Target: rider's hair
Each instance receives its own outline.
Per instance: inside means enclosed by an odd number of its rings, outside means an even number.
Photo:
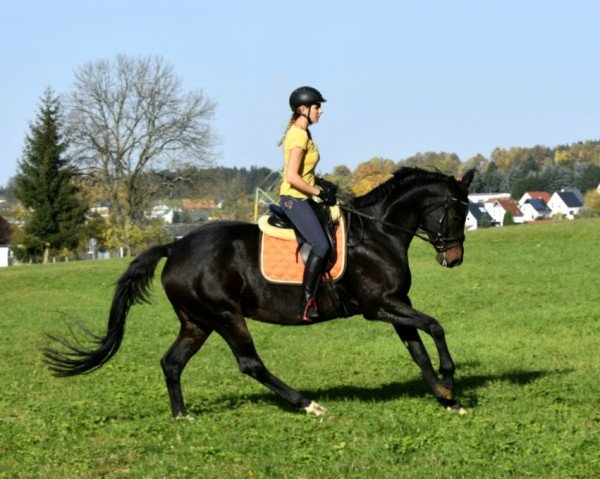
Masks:
[[[301,115],[299,109],[294,112],[293,112],[285,130],[283,135],[279,141],[277,145],[278,146],[282,146],[285,139],[285,137],[288,131],[293,124]],[[307,128],[307,133],[309,138],[311,138],[311,135],[309,130]]]
[[[298,110],[293,112],[285,130],[283,135],[279,141],[277,145],[278,146],[282,146],[286,135],[288,131],[292,125],[300,116],[300,114]]]

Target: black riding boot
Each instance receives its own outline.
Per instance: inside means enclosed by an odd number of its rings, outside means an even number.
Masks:
[[[304,321],[315,321],[319,319],[319,315],[316,300],[316,294],[320,277],[325,266],[326,259],[318,257],[311,251],[307,259],[305,266],[303,278],[301,301],[301,308],[299,312],[298,317]]]

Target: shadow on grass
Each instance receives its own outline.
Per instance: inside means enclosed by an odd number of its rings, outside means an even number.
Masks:
[[[319,402],[336,401],[386,402],[406,397],[434,397],[425,381],[420,378],[404,382],[395,382],[379,386],[365,387],[354,385],[347,385],[313,389],[304,389],[299,391],[304,395]],[[517,385],[526,385],[534,382],[542,377],[559,374],[567,374],[569,370],[554,370],[550,371],[538,370],[531,371],[512,371],[489,375],[473,374],[458,377],[456,382],[457,388],[457,395],[460,399],[464,394],[467,407],[477,407],[476,390],[492,382],[506,382]],[[235,409],[249,403],[265,403],[275,405],[285,409],[292,409],[287,402],[272,393],[266,391],[259,393],[221,396],[218,400],[207,403],[189,403],[189,412],[193,414],[200,414],[222,410]]]

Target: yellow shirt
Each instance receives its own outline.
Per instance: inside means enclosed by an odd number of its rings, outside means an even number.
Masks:
[[[305,155],[300,167],[299,173],[305,182],[312,186],[315,184],[315,170],[320,158],[319,151],[317,147],[309,137],[307,131],[292,125],[286,133],[283,144],[284,150],[284,172],[286,171],[291,149],[298,147],[305,151]],[[300,198],[308,198],[308,195],[296,189],[285,180],[285,173],[284,178],[280,188],[280,195],[285,195]]]

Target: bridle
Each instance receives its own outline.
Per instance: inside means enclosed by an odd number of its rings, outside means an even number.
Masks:
[[[442,204],[435,205],[424,213],[423,216],[425,216],[439,208],[444,208],[442,215],[438,221],[439,228],[437,232],[433,232],[427,229],[423,225],[419,225],[420,228],[435,238],[431,239],[427,238],[428,242],[431,243],[438,253],[444,253],[458,244],[465,241],[465,237],[464,233],[456,237],[448,237],[448,212],[449,208],[452,203],[459,203],[467,207],[469,203],[452,196],[446,196]]]
[[[358,216],[361,224],[361,234],[359,240],[352,244],[348,244],[349,247],[355,247],[363,240],[364,228],[361,217],[395,230],[405,232],[417,237],[426,242],[431,244],[438,253],[444,253],[465,240],[464,233],[456,237],[448,237],[448,211],[452,203],[459,203],[467,207],[469,203],[452,196],[446,196],[442,203],[434,205],[423,214],[423,217],[440,208],[444,208],[442,215],[438,221],[439,229],[435,232],[430,230],[419,224],[418,228],[424,231],[427,235],[397,225],[368,214],[359,211],[344,204],[339,204],[340,208],[348,212],[348,231],[350,228],[351,216],[354,215]],[[433,239],[429,238],[433,235]]]

